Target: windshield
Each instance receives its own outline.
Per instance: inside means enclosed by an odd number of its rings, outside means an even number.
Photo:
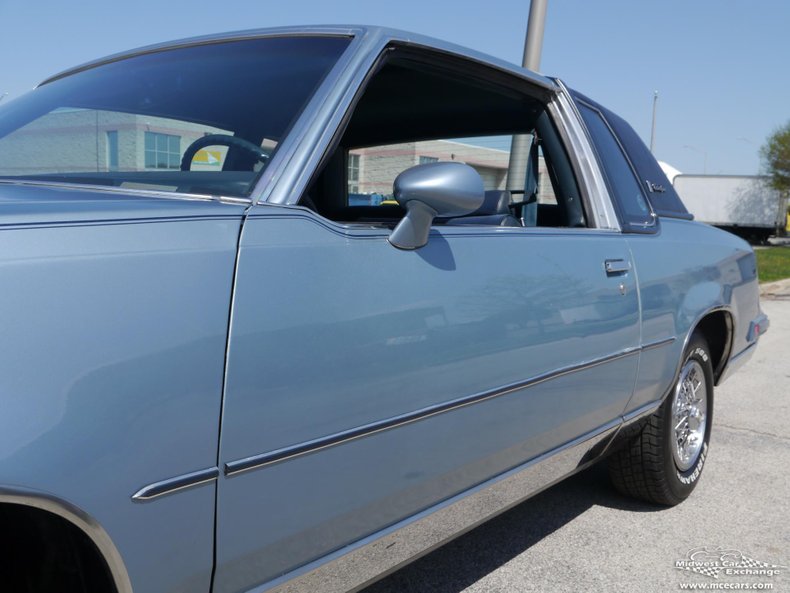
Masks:
[[[307,101],[348,44],[348,37],[284,37],[243,40],[192,46],[145,54],[94,67],[53,81],[0,108],[0,180],[70,183],[238,197],[249,195],[259,175]]]

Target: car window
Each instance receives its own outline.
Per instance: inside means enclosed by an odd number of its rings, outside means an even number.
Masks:
[[[101,185],[235,196],[248,196],[260,172],[323,77],[349,43],[346,37],[303,37],[254,39],[190,46],[142,54],[95,66],[54,80],[0,109],[0,179]]]
[[[492,199],[487,199],[482,209],[463,220],[437,220],[437,224],[465,224],[521,226],[586,226],[586,219],[579,197],[579,190],[565,151],[541,99],[526,92],[471,76],[451,66],[444,68],[415,59],[394,57],[382,67],[364,90],[336,146],[311,184],[301,203],[336,221],[389,224],[404,215],[393,196],[393,182],[398,175],[411,167],[441,161],[465,163],[475,169]]]
[[[515,204],[523,194],[523,180],[519,179],[518,189],[508,182],[508,172],[513,136],[494,136],[492,137],[440,139],[360,148],[349,151],[347,172],[348,186],[348,206],[374,206],[394,203],[393,183],[398,174],[411,166],[435,162],[459,162],[472,166],[479,174],[487,191],[500,190],[510,190]],[[547,166],[547,159],[542,146],[538,145],[537,202],[541,204],[557,205],[557,199]]]
[[[634,230],[638,230],[653,226],[655,222],[651,208],[643,192],[642,186],[617,139],[599,111],[583,103],[579,103],[579,110],[590,134],[606,177],[610,191],[614,197],[623,225]]]
[[[663,216],[689,219],[693,218],[689,213],[671,183],[655,158],[643,141],[628,123],[616,114],[602,108],[601,112],[605,115],[607,121],[620,141],[629,159],[644,185],[651,206],[658,215]]]

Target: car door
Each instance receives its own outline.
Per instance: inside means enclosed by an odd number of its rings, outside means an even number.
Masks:
[[[603,425],[619,415],[633,388],[636,356],[618,356],[637,343],[638,308],[633,278],[607,277],[602,266],[606,258],[630,258],[622,237],[580,232],[436,230],[427,246],[418,252],[398,251],[387,242],[387,233],[343,233],[308,214],[264,206],[246,222],[239,264],[223,421],[222,460],[233,472],[220,482],[218,540],[220,590],[236,590],[235,578],[252,574],[260,583],[351,543]],[[466,398],[474,403],[453,408],[452,404]]]
[[[398,250],[388,242],[391,225],[358,217],[355,222],[331,219],[347,215],[366,172],[385,155],[403,166],[450,156],[436,156],[436,146],[412,142],[378,147],[375,154],[354,148],[353,119],[339,146],[352,173],[342,180],[345,208],[334,209],[315,183],[305,208],[262,204],[251,209],[241,237],[228,354],[220,459],[225,474],[218,482],[216,591],[236,591],[279,578],[296,568],[327,556],[558,447],[616,424],[633,388],[639,351],[639,307],[629,247],[620,233],[600,229],[449,224],[434,225],[426,246],[414,251]],[[464,161],[493,169],[492,162],[465,154]],[[463,143],[442,140],[458,159]],[[376,188],[364,197],[371,204],[382,201]],[[366,154],[367,163],[348,158],[348,154]],[[340,175],[326,174],[329,184]]]
[[[676,220],[689,220],[693,218],[686,210],[655,159],[635,132],[625,120],[580,93],[573,91],[572,96],[583,119],[612,192],[624,226],[629,230],[628,243],[638,271],[641,313],[641,349],[639,370],[633,397],[628,403],[625,413],[632,414],[659,403],[673,382],[684,347],[683,333],[699,312],[697,308],[720,290],[716,284],[709,284],[702,290],[708,294],[698,295],[699,288],[692,288],[695,276],[700,278],[720,276],[721,272],[705,268],[706,250],[711,249],[700,236],[689,242],[688,233],[678,232]],[[676,261],[668,268],[666,254],[669,248],[685,254],[686,275],[678,273],[679,265]],[[732,261],[737,276],[741,274],[738,266]]]

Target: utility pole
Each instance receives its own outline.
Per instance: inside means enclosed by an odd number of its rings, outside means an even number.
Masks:
[[[526,68],[536,71],[540,68],[541,57],[547,9],[547,0],[532,0],[531,3],[522,64]]]
[[[530,9],[522,62],[522,66],[536,72],[540,67],[542,49],[548,0],[531,0]],[[507,186],[509,190],[524,190],[526,164],[532,139],[528,134],[513,135],[509,161]]]
[[[659,95],[658,90],[655,90],[653,100],[652,119],[652,123],[650,143],[650,152],[654,154],[655,137],[656,121],[656,115],[658,96]]]

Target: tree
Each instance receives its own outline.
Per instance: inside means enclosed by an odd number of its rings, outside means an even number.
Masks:
[[[772,187],[782,192],[790,192],[790,121],[787,124],[774,131],[772,135],[768,137],[765,144],[761,147],[760,152],[766,171],[770,178],[770,183]]]

